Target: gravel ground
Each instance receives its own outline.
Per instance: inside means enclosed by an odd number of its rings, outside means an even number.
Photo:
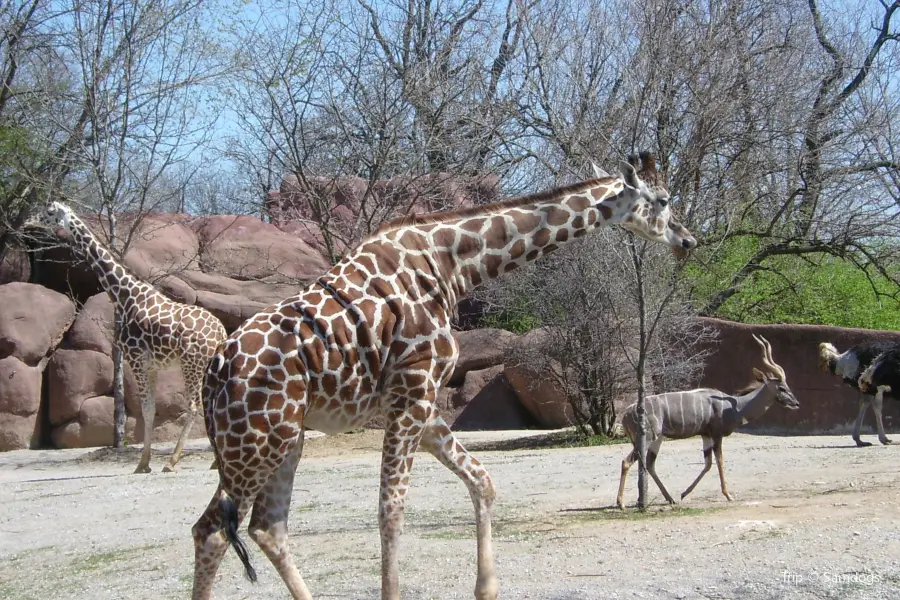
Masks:
[[[612,510],[624,446],[490,451],[492,442],[526,436],[528,432],[495,432],[459,435],[489,468],[498,490],[494,521],[495,554],[502,598],[564,600],[609,599],[869,599],[897,597],[900,584],[899,447],[851,448],[849,436],[774,437],[736,434],[725,441],[724,453],[733,503],[723,500],[714,468],[682,506],[663,509],[659,492],[650,484],[654,510],[644,514]],[[0,598],[13,600],[71,598],[187,598],[190,594],[193,550],[190,528],[215,490],[217,473],[207,470],[212,457],[201,440],[193,443],[177,474],[160,474],[165,446],[155,452],[152,475],[131,475],[139,450],[22,451],[0,454]],[[315,598],[372,599],[380,596],[379,542],[376,517],[379,441],[376,431],[310,440],[296,480],[290,525],[292,552]],[[406,600],[471,598],[475,574],[474,518],[465,487],[431,457],[422,454],[415,465],[401,550],[401,590]],[[261,580],[255,586],[243,579],[239,561],[231,550],[221,566],[214,595],[217,599],[288,598],[287,590],[265,558],[244,533]],[[699,440],[665,442],[657,465],[659,474],[676,496],[703,466]],[[629,502],[637,496],[635,468],[627,486]]]

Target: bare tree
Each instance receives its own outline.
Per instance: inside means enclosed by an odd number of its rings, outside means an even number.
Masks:
[[[240,29],[234,40],[241,67],[232,93],[233,105],[242,134],[230,142],[230,156],[256,174],[261,197],[287,174],[308,210],[304,216],[319,226],[328,252],[333,258],[387,218],[413,210],[415,204],[433,205],[440,195],[425,175],[477,176],[488,169],[502,174],[506,158],[498,149],[508,142],[506,126],[513,121],[515,87],[507,84],[507,67],[520,48],[521,23],[516,2],[508,0],[501,7],[492,2],[413,2],[399,6],[375,6],[359,0],[336,0],[323,4],[291,2],[263,15],[252,27]],[[336,210],[336,198],[348,184],[349,177],[354,185],[352,219]],[[402,194],[379,192],[377,182],[390,179],[409,188]]]
[[[521,313],[535,318],[543,330],[538,344],[517,351],[513,359],[551,379],[566,393],[578,428],[585,434],[612,435],[616,419],[615,402],[631,397],[645,386],[659,391],[675,389],[694,379],[703,366],[705,354],[696,352],[697,344],[710,339],[711,332],[696,321],[684,297],[684,284],[676,277],[679,267],[668,254],[631,239],[622,231],[609,231],[593,236],[539,262],[519,275],[510,277],[511,285],[490,289],[484,294],[487,300],[504,309],[510,321]]]

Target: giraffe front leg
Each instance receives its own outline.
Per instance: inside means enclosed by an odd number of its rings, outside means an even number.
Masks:
[[[138,392],[141,398],[142,417],[144,421],[144,444],[140,460],[134,472],[136,474],[151,473],[150,463],[152,446],[152,440],[155,417],[155,401],[154,397],[156,374],[154,370],[145,367],[133,370]]]
[[[433,408],[434,412],[423,434],[421,442],[422,446],[462,480],[467,487],[474,506],[477,536],[477,576],[474,597],[478,600],[495,600],[499,592],[499,585],[495,572],[492,548],[492,506],[496,493],[491,478],[479,461],[469,454],[437,413],[437,409]]]
[[[414,455],[433,407],[429,401],[400,398],[388,402],[390,408],[385,411],[386,423],[383,444],[379,504],[379,522],[382,551],[382,600],[399,600],[399,538],[403,527],[405,498],[409,488],[409,481]]]
[[[203,365],[193,365],[189,368],[183,368],[183,376],[186,388],[186,397],[190,399],[187,414],[187,420],[180,434],[172,454],[168,462],[163,468],[163,472],[173,472],[176,465],[180,460],[184,447],[202,403],[201,392],[202,394],[203,370]]]

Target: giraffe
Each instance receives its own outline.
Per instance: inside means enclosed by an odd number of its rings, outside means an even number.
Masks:
[[[188,419],[182,430],[169,461],[163,468],[163,472],[172,472],[179,460],[201,402],[201,393],[205,366],[216,348],[226,337],[226,332],[221,322],[204,308],[173,302],[148,284],[135,277],[116,261],[112,254],[74,213],[71,208],[59,202],[51,202],[33,223],[53,229],[58,227],[70,232],[72,247],[87,260],[100,283],[124,318],[124,324],[116,342],[131,367],[140,397],[144,427],[144,442],[142,454],[134,473],[150,473],[150,466],[152,433],[155,416],[155,385],[158,370],[180,364],[189,403]]]
[[[399,599],[398,542],[403,523],[403,510],[415,451],[421,446],[465,482],[474,505],[477,535],[476,599],[493,600],[499,591],[491,549],[491,509],[496,490],[486,469],[459,443],[434,406],[437,390],[450,378],[459,353],[449,325],[456,302],[473,289],[604,225],[619,224],[648,239],[665,243],[680,253],[696,246],[696,240],[670,213],[669,195],[651,154],[643,153],[619,164],[620,176],[595,179],[533,195],[459,211],[408,217],[386,223],[301,293],[263,310],[243,324],[220,346],[207,368],[203,394],[207,428],[221,477],[212,499],[192,530],[195,543],[194,600],[210,599],[215,575],[229,544],[234,547],[251,582],[257,579],[237,530],[242,520],[250,512],[249,533],[276,568],[295,599],[311,600],[311,595],[289,552],[287,522],[295,472],[301,455],[305,428],[335,435],[363,425],[375,415],[382,415],[386,423],[383,441],[378,515],[382,553],[382,600]]]

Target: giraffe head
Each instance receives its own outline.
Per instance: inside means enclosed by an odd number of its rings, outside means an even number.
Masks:
[[[28,225],[44,227],[52,229],[61,228],[68,230],[72,214],[72,210],[63,204],[52,200],[46,207],[28,221]]]
[[[617,223],[646,240],[662,242],[671,247],[677,256],[683,256],[697,245],[696,239],[677,219],[669,206],[670,196],[661,173],[656,168],[656,160],[650,153],[642,152],[639,156],[631,155],[628,161],[620,161],[619,168],[624,184],[624,189],[617,199],[618,213],[613,215],[611,222]]]

